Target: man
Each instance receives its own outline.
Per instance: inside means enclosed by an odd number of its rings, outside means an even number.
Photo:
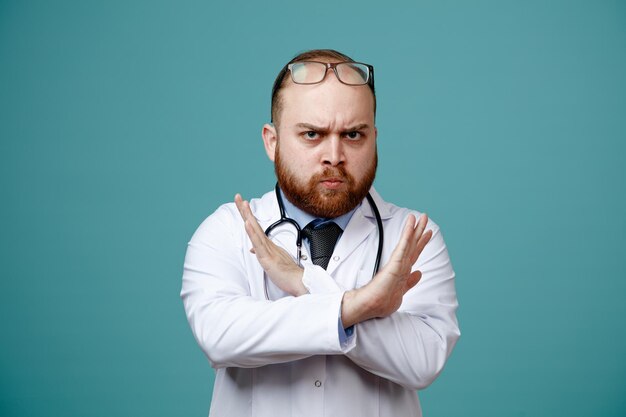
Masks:
[[[237,194],[233,203],[223,205],[202,223],[189,243],[185,262],[181,295],[194,336],[217,372],[209,416],[421,416],[421,409],[416,390],[427,387],[441,371],[460,334],[455,314],[457,306],[453,271],[439,227],[428,216],[384,202],[372,187],[377,163],[373,68],[332,50],[312,50],[296,56],[277,76],[272,96],[272,124],[263,125],[262,137],[268,157],[274,162],[279,188],[247,203]],[[297,254],[298,230],[294,223],[301,229],[302,253]],[[373,276],[383,235],[379,270]]]

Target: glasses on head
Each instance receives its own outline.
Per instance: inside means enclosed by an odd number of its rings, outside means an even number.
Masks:
[[[332,68],[338,80],[344,84],[353,86],[370,84],[373,89],[373,66],[363,63],[351,62],[328,63],[313,61],[301,61],[288,64],[287,69],[291,74],[292,81],[297,84],[315,84],[323,81],[328,70]]]

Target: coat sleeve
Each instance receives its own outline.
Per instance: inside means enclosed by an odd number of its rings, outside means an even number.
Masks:
[[[254,256],[245,257],[241,234],[246,232],[233,203],[221,207],[201,224],[189,242],[185,258],[181,294],[188,321],[198,343],[214,367],[254,367],[295,360],[318,354],[341,354],[347,350],[339,344],[337,329],[337,319],[341,304],[342,293],[332,292],[294,297],[288,296],[273,302],[251,295],[251,268],[246,259],[257,260]]]
[[[356,339],[355,347],[346,354],[352,361],[366,370],[410,389],[422,389],[430,385],[443,369],[444,365],[460,335],[458,324],[455,313],[458,305],[454,282],[455,276],[442,235],[435,223],[429,221],[428,228],[433,230],[433,236],[413,268],[422,272],[422,278],[416,286],[405,294],[402,304],[398,311],[388,317],[369,320],[357,324],[355,329]]]

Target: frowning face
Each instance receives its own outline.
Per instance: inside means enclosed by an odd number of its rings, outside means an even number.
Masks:
[[[321,83],[310,85],[295,84],[288,79],[281,93],[283,102],[279,126],[264,125],[263,136],[267,154],[274,163],[279,184],[289,201],[303,210],[317,217],[333,218],[346,213],[358,205],[367,194],[375,177],[377,162],[376,140],[377,132],[374,122],[374,101],[372,93],[368,86],[350,86],[340,83],[332,71],[328,71],[325,78]]]

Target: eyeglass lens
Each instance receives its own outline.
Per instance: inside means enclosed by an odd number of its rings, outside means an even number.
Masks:
[[[298,62],[291,65],[291,71],[293,82],[301,84],[313,84],[321,82],[325,77],[327,65],[317,62]],[[360,85],[367,84],[369,77],[369,70],[366,65],[358,63],[340,63],[336,65],[336,73],[340,81],[346,84],[353,85]]]

